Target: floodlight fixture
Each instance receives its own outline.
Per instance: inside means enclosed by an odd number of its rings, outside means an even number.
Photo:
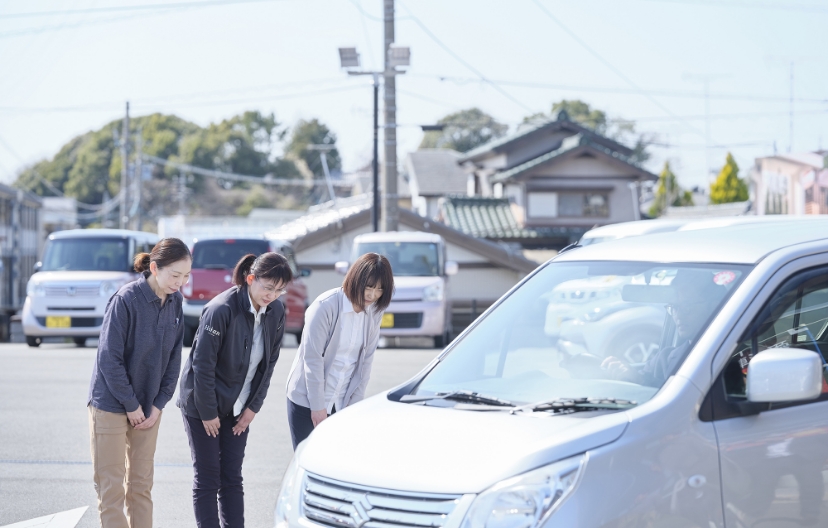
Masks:
[[[388,52],[388,65],[391,67],[406,66],[410,65],[410,47],[400,47],[390,46]]]
[[[341,68],[345,69],[348,68],[354,68],[360,66],[360,61],[359,54],[355,48],[351,47],[352,48],[338,48],[340,59]]]

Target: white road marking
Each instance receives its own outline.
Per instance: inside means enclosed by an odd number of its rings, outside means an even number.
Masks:
[[[4,526],[0,528],[75,528],[78,523],[88,508],[88,505],[83,507],[48,515],[41,517]]]

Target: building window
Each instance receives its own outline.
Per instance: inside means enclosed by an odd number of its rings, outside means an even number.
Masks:
[[[550,192],[530,192],[528,195],[528,216],[535,218],[553,218],[558,216],[558,193]]]

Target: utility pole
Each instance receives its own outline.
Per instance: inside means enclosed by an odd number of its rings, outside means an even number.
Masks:
[[[126,105],[126,111],[121,138],[121,151],[122,165],[121,169],[120,204],[120,220],[119,225],[121,229],[127,229],[129,217],[128,211],[129,179],[128,169],[129,143],[129,103],[127,100]]]
[[[385,146],[383,194],[384,200],[382,210],[381,231],[397,231],[399,218],[397,184],[397,152],[396,129],[396,89],[395,76],[397,72],[392,60],[392,46],[395,40],[395,25],[394,0],[383,0],[384,6],[384,107],[385,116],[384,131]]]
[[[792,152],[794,139],[794,75],[795,61],[790,61],[790,92],[789,115],[789,142],[788,153]]]
[[[142,162],[143,154],[143,128],[139,127],[136,139],[136,156],[135,169],[133,175],[133,185],[134,203],[130,211],[133,222],[132,230],[141,230],[142,226],[141,204],[143,180],[143,166]]]
[[[709,184],[712,177],[711,166],[711,133],[710,112],[709,87],[711,80],[726,77],[726,75],[708,74],[685,74],[683,78],[702,82],[704,87],[705,115],[705,165],[706,177]]]
[[[336,196],[333,185],[332,180],[327,162],[327,152],[335,149],[336,147],[330,144],[313,144],[306,147],[307,150],[318,151],[320,154],[320,158],[330,198],[334,206],[336,206]]]
[[[378,102],[379,80],[379,74],[375,72],[373,74],[373,149],[372,172],[372,181],[373,187],[371,221],[372,219],[372,228],[373,232],[379,232],[380,200],[378,169]]]

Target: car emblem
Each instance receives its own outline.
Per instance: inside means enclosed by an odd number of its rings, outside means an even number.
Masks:
[[[72,286],[70,286],[66,288],[66,291],[69,296],[75,296],[76,294],[76,287]]]
[[[352,512],[350,516],[354,522],[356,528],[362,528],[365,524],[371,520],[371,519],[367,512],[373,508],[367,498],[367,495],[362,495],[357,501],[353,502],[354,511]]]

